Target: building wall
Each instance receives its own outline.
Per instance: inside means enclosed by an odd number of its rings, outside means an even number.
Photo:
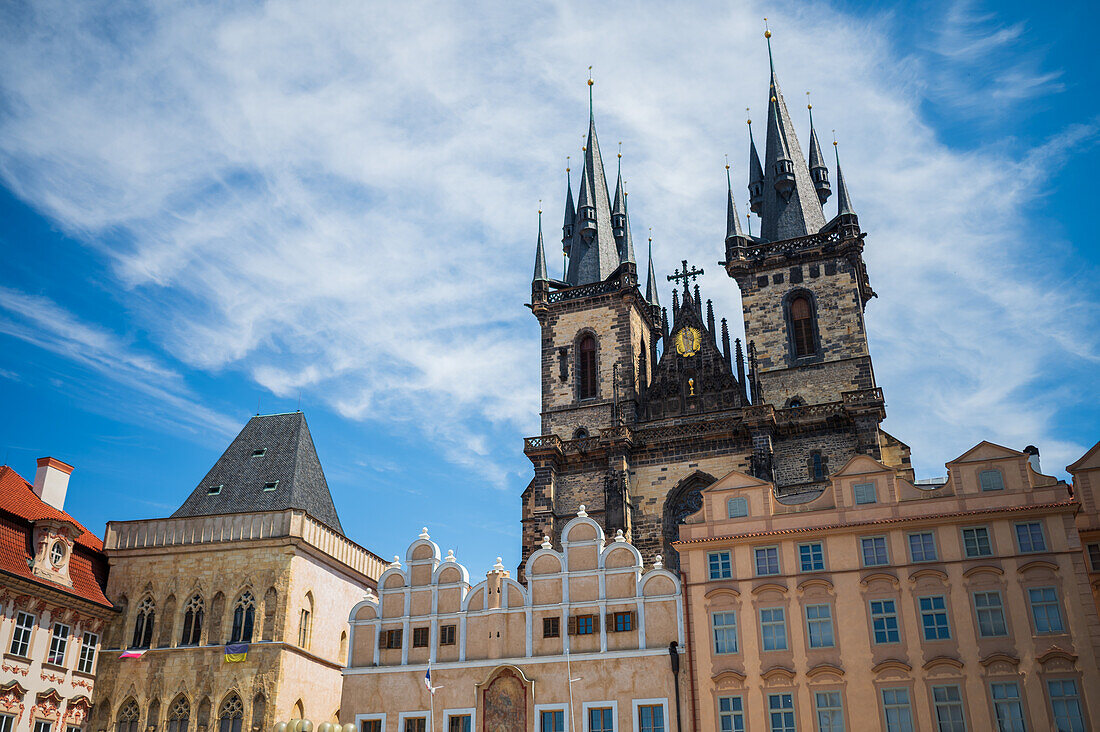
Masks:
[[[848,729],[882,728],[882,689],[908,689],[914,729],[934,729],[932,687],[947,685],[960,689],[969,729],[994,729],[991,683],[1018,683],[1030,729],[1054,729],[1045,681],[1069,678],[1076,683],[1087,727],[1098,718],[1100,624],[1086,582],[1080,540],[1072,522],[1078,505],[1065,484],[1032,471],[1024,454],[984,442],[948,465],[949,481],[924,491],[869,457],[856,457],[834,474],[826,491],[809,503],[786,506],[775,499],[772,485],[740,473],[732,473],[704,491],[704,509],[681,527],[680,550],[687,598],[699,729],[718,729],[719,697],[742,697],[748,729],[765,729],[768,695],[791,693],[800,729],[815,729],[815,692],[840,691]],[[979,592],[998,592],[1003,601],[1006,634],[981,638],[973,598]],[[1027,590],[1048,587],[1055,589],[1063,632],[1038,633]],[[762,650],[760,609],[780,607],[786,612],[787,650]],[[950,637],[932,641],[925,638],[919,598],[944,597]],[[834,645],[822,648],[809,647],[806,606],[830,607]],[[893,601],[898,623],[898,642],[876,642],[870,610],[872,601]],[[711,636],[714,612],[736,616],[738,648],[736,653],[717,653]],[[966,557],[961,529],[985,526],[991,538],[991,556]],[[1037,521],[1042,527],[1046,549],[1024,554],[1016,539],[1016,524]],[[937,553],[933,561],[915,561],[909,549],[910,533],[932,532]],[[866,566],[860,540],[883,536],[890,556],[885,566]],[[818,542],[823,549],[824,569],[802,572],[799,546]],[[755,550],[776,547],[780,572],[762,577],[755,566]],[[730,552],[731,578],[711,578],[708,560],[711,552]],[[988,469],[1000,473],[1005,489],[982,492],[979,475]],[[874,484],[877,502],[855,505],[854,485]],[[746,498],[748,517],[728,519],[728,500]]]
[[[665,730],[674,724],[676,688],[671,670],[669,643],[684,647],[682,599],[677,578],[659,566],[645,571],[639,552],[621,537],[606,541],[600,525],[582,512],[564,527],[561,553],[546,544],[528,558],[525,569],[527,585],[517,582],[498,563],[478,585],[470,586],[467,570],[451,556],[441,559],[439,548],[425,533],[407,549],[404,565],[394,564],[379,578],[380,596],[360,603],[352,612],[353,652],[350,668],[345,668],[341,723],[386,717],[382,732],[398,732],[402,715],[426,716],[434,705],[438,725],[445,722],[446,710],[466,710],[477,729],[482,728],[486,706],[482,693],[500,674],[514,674],[525,691],[514,707],[524,709],[531,729],[543,704],[570,711],[569,673],[582,679],[572,685],[572,702],[578,730],[582,729],[584,705],[599,702],[616,708],[617,729],[630,729],[635,700],[659,699],[665,714]],[[570,617],[596,615],[592,634],[570,634]],[[616,612],[631,613],[631,629],[618,632],[608,627]],[[687,714],[689,691],[686,663],[678,676],[683,713]],[[380,648],[380,634],[400,630],[403,637],[397,648]],[[544,618],[557,618],[560,632],[557,637],[544,637]],[[428,629],[427,647],[414,647],[416,628]],[[454,626],[455,644],[440,644],[444,626]],[[433,686],[440,687],[432,698],[423,681],[430,667]]]

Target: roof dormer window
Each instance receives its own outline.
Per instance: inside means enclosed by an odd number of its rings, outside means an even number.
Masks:
[[[279,482],[277,479],[276,481],[266,482],[263,489],[265,492],[274,491],[277,489]]]
[[[215,496],[220,494],[224,485],[219,484],[215,485],[208,486],[207,493],[208,496]]]
[[[253,450],[252,455],[253,458],[263,457],[266,453],[266,448],[257,448]]]

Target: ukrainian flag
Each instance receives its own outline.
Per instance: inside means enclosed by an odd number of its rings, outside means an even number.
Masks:
[[[230,663],[236,663],[246,661],[249,644],[245,643],[239,643],[237,644],[230,644],[225,646],[225,662]]]

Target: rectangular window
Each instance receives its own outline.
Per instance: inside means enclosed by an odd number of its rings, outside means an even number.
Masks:
[[[450,715],[448,719],[448,732],[471,732],[471,715],[465,714],[460,715]]]
[[[82,673],[89,674],[93,672],[98,641],[98,635],[86,631],[83,635],[77,670]]]
[[[14,717],[10,715],[0,714],[0,732],[12,732],[14,724]]]
[[[845,728],[841,694],[839,691],[827,691],[814,693],[818,732],[844,732]]]
[[[53,723],[51,721],[43,720],[36,720],[33,727],[34,732],[51,732]]]
[[[937,725],[936,732],[966,732],[966,726],[964,709],[962,701],[960,687],[956,685],[932,686],[935,720]]]
[[[761,608],[760,613],[760,622],[763,646],[763,651],[787,650],[787,640],[784,608]]]
[[[556,616],[543,617],[543,638],[555,638],[560,637],[560,618]]]
[[[614,716],[612,708],[590,708],[588,715],[588,732],[614,732]]]
[[[938,559],[933,532],[923,532],[908,535],[911,561],[915,563],[935,561]]]
[[[984,470],[979,473],[981,491],[1000,491],[1004,489],[1003,476],[999,470]]]
[[[1046,546],[1041,523],[1039,522],[1028,522],[1015,525],[1018,548],[1021,553],[1029,553],[1046,551]]]
[[[439,645],[444,646],[455,645],[456,641],[456,626],[452,624],[450,625],[444,625],[440,626],[440,636]]]
[[[866,537],[861,539],[861,544],[863,563],[866,567],[880,566],[889,565],[889,560],[886,542],[886,538],[882,536],[876,537]]]
[[[908,688],[882,689],[882,702],[887,732],[913,732],[913,726],[909,692]]]
[[[1036,634],[1063,633],[1064,629],[1055,587],[1029,588],[1028,593]]]
[[[429,646],[429,627],[419,627],[413,629],[412,644],[412,648],[425,648]]]
[[[807,605],[805,611],[807,626],[809,647],[816,648],[834,647],[834,642],[833,626],[831,614],[831,606],[827,604]]]
[[[778,547],[763,547],[755,549],[755,564],[757,576],[766,576],[779,574]]]
[[[972,527],[962,529],[965,557],[972,558],[992,556],[991,544],[988,529],[987,527]]]
[[[720,551],[708,553],[709,573],[709,578],[713,580],[718,579],[727,579],[732,577],[731,558],[729,551]]]
[[[793,705],[793,696],[789,693],[768,694],[769,732],[796,732],[795,719]]]
[[[611,628],[613,632],[628,632],[633,630],[633,612],[627,611],[623,612],[615,612],[611,617]]]
[[[900,639],[895,600],[875,600],[870,602],[870,607],[874,640],[875,644],[897,643]]]
[[[877,502],[875,484],[873,483],[864,483],[862,484],[857,484],[853,486],[854,501],[856,505],[873,504]]]
[[[996,591],[976,592],[973,597],[981,637],[994,637],[1007,635],[1006,626],[1001,595]]]
[[[1093,543],[1087,545],[1087,550],[1091,571],[1100,572],[1100,544]]]
[[[26,657],[35,620],[34,616],[24,612],[19,612],[17,618],[10,648],[10,653],[17,656]]]
[[[360,721],[360,732],[383,732],[382,728],[381,719],[369,719]]]
[[[55,623],[52,630],[51,642],[47,659],[47,663],[59,666],[63,665],[67,648],[68,638],[71,630],[69,626],[62,623]]]
[[[730,654],[738,652],[738,644],[736,614],[732,612],[712,614],[712,622],[715,654]]]
[[[1052,710],[1054,715],[1055,729],[1061,732],[1085,732],[1085,727],[1082,708],[1076,681],[1071,679],[1047,680],[1047,686]]]
[[[720,732],[745,732],[744,704],[742,696],[728,696],[718,698]]]
[[[824,571],[823,545],[820,543],[808,543],[799,545],[800,572],[807,572]]]
[[[1020,698],[1018,685],[1014,682],[991,683],[991,694],[993,701],[995,716],[999,732],[1026,732],[1026,727],[1022,705]]]
[[[406,717],[404,721],[404,732],[425,732],[426,728],[426,718],[422,717]]]
[[[924,639],[930,641],[949,639],[950,635],[945,599],[943,596],[919,597],[919,603]]]
[[[665,728],[663,705],[644,705],[638,707],[639,723],[640,732],[664,732]]]

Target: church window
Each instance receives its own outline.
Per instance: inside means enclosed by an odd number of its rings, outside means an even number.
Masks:
[[[218,732],[240,732],[243,718],[243,705],[239,697],[235,694],[231,694],[223,703],[219,715],[219,725]]]
[[[595,398],[597,394],[597,383],[596,340],[592,335],[586,334],[581,338],[578,349],[578,366],[577,370],[578,380],[578,399],[586,399]]]
[[[152,640],[155,621],[155,603],[150,597],[146,597],[139,606],[135,622],[132,646],[139,648],[148,648]]]
[[[255,607],[254,599],[251,592],[245,591],[237,601],[234,611],[230,643],[246,643],[251,642],[253,631]]]
[[[798,296],[791,301],[789,308],[795,357],[803,357],[813,355],[816,351],[814,340],[814,331],[812,309],[808,298],[804,296]]]
[[[201,596],[196,594],[189,601],[185,608],[183,631],[180,644],[185,646],[192,645],[198,645],[200,641],[204,611],[204,602]]]
[[[140,715],[140,711],[137,702],[131,699],[120,709],[117,721],[116,732],[138,732],[138,727]]]
[[[188,732],[190,709],[189,703],[186,698],[181,695],[173,704],[169,711],[168,718],[167,732]]]
[[[277,489],[279,482],[278,480],[274,481],[266,482],[263,489],[265,492],[269,492],[274,491]]]
[[[727,512],[729,518],[748,517],[748,505],[746,497],[732,497],[727,502]]]
[[[1004,490],[1004,483],[1002,473],[998,470],[992,469],[979,472],[979,478],[982,491],[997,491]]]

